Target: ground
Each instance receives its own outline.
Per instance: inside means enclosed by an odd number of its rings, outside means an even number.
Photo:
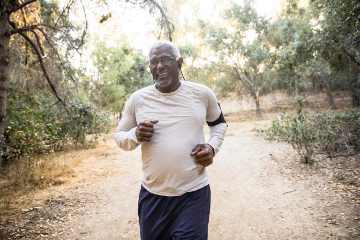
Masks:
[[[256,121],[229,122],[229,128],[221,150],[214,159],[214,163],[208,167],[212,197],[209,233],[209,240],[265,239],[360,239],[360,187],[358,179],[353,182],[346,181],[360,175],[350,164],[359,161],[358,157],[346,157],[346,164],[336,165],[335,160],[318,155],[313,166],[302,165],[295,152],[285,143],[268,142],[256,135],[256,130],[269,124],[268,120]],[[140,188],[141,166],[141,153],[139,148],[131,152],[125,152],[118,148],[110,136],[106,142],[94,149],[77,151],[67,154],[64,161],[79,157],[83,159],[70,176],[63,180],[63,184],[29,194],[13,203],[6,213],[1,213],[1,228],[3,239],[116,239],[140,239],[137,212],[137,201]]]

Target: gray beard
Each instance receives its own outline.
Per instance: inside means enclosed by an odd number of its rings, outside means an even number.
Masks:
[[[162,87],[166,87],[170,85],[172,81],[171,77],[169,80],[165,81],[160,81],[156,80],[155,79],[156,85],[159,85],[157,86],[164,88]]]

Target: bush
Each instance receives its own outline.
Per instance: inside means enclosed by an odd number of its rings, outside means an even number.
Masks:
[[[108,131],[110,121],[105,114],[99,111],[98,112],[91,108],[88,103],[84,103],[77,99],[72,100],[67,108],[67,113],[62,109],[55,109],[51,111],[42,104],[36,99],[35,95],[10,87],[9,89],[5,128],[2,155],[5,160],[24,158],[33,158],[42,153],[51,153],[57,150],[62,150],[71,143],[77,147],[82,146],[86,144],[86,135],[93,134],[96,140],[100,133]]]
[[[311,163],[314,155],[314,148],[317,147],[321,150],[325,151],[330,157],[340,153],[345,154],[353,154],[359,152],[360,148],[360,112],[356,109],[345,110],[345,113],[337,112],[319,112],[309,117],[307,111],[303,109],[303,105],[305,102],[305,97],[296,96],[295,102],[298,106],[295,111],[296,112],[292,117],[287,114],[280,114],[277,119],[272,119],[272,126],[269,128],[261,131],[265,139],[272,141],[276,140],[280,142],[287,142],[296,150],[301,157],[304,163]]]
[[[308,163],[312,162],[314,153],[314,145],[316,134],[312,126],[312,122],[307,119],[307,111],[303,109],[303,104],[306,102],[304,97],[297,96],[295,99],[295,103],[298,105],[293,116],[286,114],[280,114],[277,119],[272,119],[272,125],[269,129],[265,130],[261,130],[263,134],[265,139],[272,141],[286,142],[290,144],[297,153],[301,156],[303,163]]]
[[[59,119],[57,119],[55,115],[51,115],[41,107],[39,103],[33,95],[29,93],[25,93],[10,87],[10,92],[8,95],[8,102],[6,112],[6,119],[4,135],[4,142],[2,152],[2,156],[6,159],[16,159],[20,157],[33,157],[41,153],[48,153],[53,151],[57,146],[62,146],[67,137],[60,137],[59,135],[61,128]]]
[[[310,117],[309,116],[309,120],[314,123],[314,128],[316,132],[316,142],[317,146],[326,152],[330,156],[334,156],[339,153],[346,154],[354,154],[359,152],[360,148],[360,112],[356,109],[346,109],[344,113],[338,112],[323,113],[319,112]]]
[[[67,135],[71,139],[74,144],[76,148],[86,143],[86,136],[92,133],[97,141],[99,134],[109,131],[110,121],[108,117],[104,113],[95,111],[90,105],[89,103],[82,103],[79,99],[75,99],[70,101],[68,109],[69,113],[63,119],[61,123],[61,132],[63,136]]]

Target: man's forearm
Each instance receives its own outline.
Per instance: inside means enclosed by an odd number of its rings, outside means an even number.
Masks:
[[[219,152],[220,149],[226,133],[227,125],[226,123],[221,123],[214,126],[209,126],[209,130],[210,136],[209,141],[206,143],[212,146],[214,150],[214,152],[216,155],[218,151]]]
[[[118,146],[122,149],[126,151],[130,151],[133,150],[140,145],[140,141],[139,143],[137,139],[135,133],[136,127],[133,128],[128,131],[124,131],[118,127],[115,132],[115,140]]]

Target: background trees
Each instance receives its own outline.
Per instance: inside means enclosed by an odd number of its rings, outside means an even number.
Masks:
[[[23,87],[26,84],[29,92],[31,83],[36,83],[30,78],[37,78],[44,79],[47,83],[46,87],[56,98],[63,106],[67,105],[65,99],[59,91],[59,87],[60,79],[56,79],[56,70],[55,59],[57,58],[58,64],[61,64],[63,68],[67,73],[62,75],[66,77],[70,76],[70,73],[54,45],[57,43],[57,38],[61,37],[63,43],[69,47],[66,49],[79,49],[83,43],[83,38],[84,34],[78,38],[69,36],[69,32],[78,30],[70,23],[65,7],[63,12],[56,16],[51,13],[56,13],[57,9],[56,4],[48,4],[44,2],[36,2],[36,0],[30,0],[20,3],[15,0],[9,1],[1,1],[0,8],[0,111],[0,141],[2,146],[5,127],[7,98],[9,83],[9,76],[13,76],[18,84]],[[48,7],[48,11],[42,11],[44,4]],[[10,42],[10,36],[14,36],[14,40]],[[2,163],[0,157],[0,174]],[[41,76],[37,75],[41,70]],[[10,55],[10,51],[15,53]],[[46,66],[53,66],[49,68]]]
[[[270,49],[263,36],[268,32],[269,22],[263,17],[259,16],[253,6],[254,1],[244,1],[244,7],[234,3],[230,8],[225,11],[224,17],[227,22],[227,26],[223,28],[214,27],[203,22],[200,22],[200,25],[203,30],[202,37],[213,51],[218,59],[218,63],[222,65],[221,69],[223,73],[229,75],[230,78],[236,80],[235,84],[252,96],[256,104],[256,115],[261,118],[260,102],[259,101],[260,91],[265,83],[269,78],[270,73],[269,70],[272,66]],[[252,36],[252,42],[249,38],[250,33]]]
[[[310,8],[311,16],[316,19],[318,26],[316,30],[318,38],[316,42],[316,50],[331,66],[334,71],[334,77],[335,81],[341,81],[342,89],[350,91],[353,99],[353,106],[360,107],[360,101],[360,29],[359,31],[360,21],[359,17],[360,9],[360,5],[359,1],[341,0],[342,1],[322,0],[311,1]]]
[[[7,161],[24,156],[24,150],[35,154],[63,148],[70,143],[77,147],[86,145],[86,135],[97,135],[107,128],[110,117],[115,124],[120,117],[125,102],[133,92],[153,83],[148,67],[146,48],[156,39],[170,39],[178,44],[185,61],[182,69],[186,80],[203,83],[214,89],[219,97],[227,97],[231,92],[239,96],[249,95],[255,103],[257,117],[261,116],[260,96],[281,91],[290,95],[324,92],[331,107],[336,109],[335,96],[341,92],[351,95],[353,106],[359,106],[360,73],[359,52],[359,2],[355,0],[313,0],[305,5],[296,0],[283,1],[282,11],[276,15],[264,16],[258,14],[254,0],[246,0],[239,5],[229,1],[207,1],[209,15],[204,15],[204,5],[199,1],[152,0],[114,1],[110,0],[96,2],[83,0],[69,1],[60,6],[57,1],[31,0],[22,3],[12,0],[0,2],[0,129],[5,135],[3,156]],[[148,26],[147,33],[150,37],[137,44],[140,37],[129,39],[124,18],[132,13],[134,21],[150,15],[139,23]],[[8,112],[6,108],[7,97],[11,100]],[[37,130],[32,133],[26,125]],[[30,134],[20,138],[26,130]],[[56,121],[51,127],[46,124]],[[5,117],[5,110],[10,118]],[[11,90],[7,93],[8,85]]]
[[[275,91],[285,91],[291,95],[303,93],[324,92],[331,108],[336,109],[333,94],[342,91],[349,91],[353,99],[353,106],[358,107],[359,79],[359,28],[359,20],[358,15],[360,6],[358,1],[312,1],[307,5],[302,5],[296,0],[283,1],[282,12],[272,19],[257,15],[254,5],[254,1],[244,1],[243,5],[234,4],[225,9],[223,15],[224,24],[219,27],[200,21],[202,31],[201,35],[203,39],[214,54],[216,65],[221,66],[220,71],[228,75],[227,79],[219,75],[217,85],[224,91],[235,91],[223,83],[230,83],[253,97],[257,107],[257,115],[261,117],[259,104],[257,100],[259,95]]]
[[[145,59],[141,52],[123,43],[113,47],[103,44],[92,53],[97,75],[88,76],[85,68],[76,66],[75,59],[81,57],[84,44],[88,42],[85,37],[88,29],[88,23],[87,19],[71,21],[71,13],[86,17],[85,7],[81,1],[69,1],[61,8],[57,2],[39,1],[31,0],[21,4],[16,1],[1,1],[1,24],[8,26],[1,29],[1,59],[0,63],[2,87],[0,91],[0,114],[3,121],[0,130],[2,147],[1,154],[6,163],[15,163],[25,160],[34,160],[38,154],[50,153],[56,150],[63,150],[72,145],[76,148],[83,146],[97,139],[99,134],[109,130],[109,114],[120,112],[125,100],[133,91],[146,85],[148,73],[144,67]],[[10,100],[6,111],[7,96]],[[5,118],[5,111],[9,116]]]

